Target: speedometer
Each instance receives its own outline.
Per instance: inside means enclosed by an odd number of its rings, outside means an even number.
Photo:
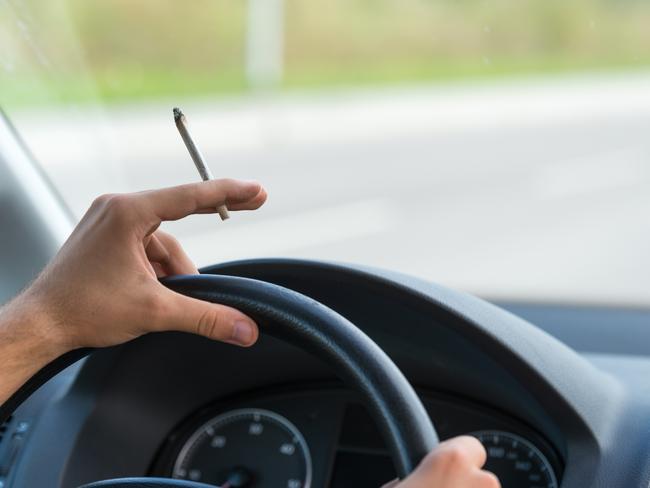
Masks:
[[[540,450],[527,440],[514,434],[500,431],[481,431],[472,433],[484,446],[487,452],[487,458],[485,469],[493,473],[499,478],[502,488],[558,488],[557,478],[549,461]]]
[[[227,412],[213,418],[201,426],[190,436],[181,449],[175,462],[172,474],[174,478],[198,481],[226,488],[309,488],[311,484],[312,470],[310,453],[303,436],[289,420],[271,411],[259,409],[240,409]]]

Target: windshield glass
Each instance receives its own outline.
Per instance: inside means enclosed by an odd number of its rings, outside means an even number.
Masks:
[[[216,216],[199,216],[168,225],[200,266],[241,257],[282,256],[335,260],[389,268],[494,298],[650,304],[650,269],[650,3],[640,0],[364,0],[198,0],[187,3],[169,0],[67,0],[36,1],[0,0],[0,104],[78,218],[98,194],[133,191],[196,181],[198,176],[173,124],[172,107],[181,106],[214,175],[257,179],[265,184],[271,197],[263,210],[221,223]]]

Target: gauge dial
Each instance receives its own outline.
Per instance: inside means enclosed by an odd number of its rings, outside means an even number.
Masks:
[[[524,438],[510,433],[499,431],[481,431],[470,434],[480,440],[487,452],[487,458],[485,469],[493,473],[499,478],[502,488],[558,488],[556,476],[550,463],[541,451]]]
[[[311,459],[308,447],[302,435],[294,425],[285,418],[273,412],[259,409],[240,409],[227,412],[211,419],[192,434],[182,447],[176,460],[172,474],[174,478],[198,481],[226,488],[310,488],[312,474]]]

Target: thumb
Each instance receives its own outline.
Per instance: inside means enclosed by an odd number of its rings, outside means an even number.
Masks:
[[[251,346],[256,342],[259,334],[258,328],[254,321],[241,312],[233,308],[185,296],[170,290],[165,290],[164,303],[157,325],[157,330],[173,330],[197,334],[211,339],[241,346]]]

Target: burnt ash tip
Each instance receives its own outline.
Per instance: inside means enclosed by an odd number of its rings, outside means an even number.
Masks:
[[[174,109],[173,107],[174,120],[177,121],[184,115],[180,108],[175,107]]]

